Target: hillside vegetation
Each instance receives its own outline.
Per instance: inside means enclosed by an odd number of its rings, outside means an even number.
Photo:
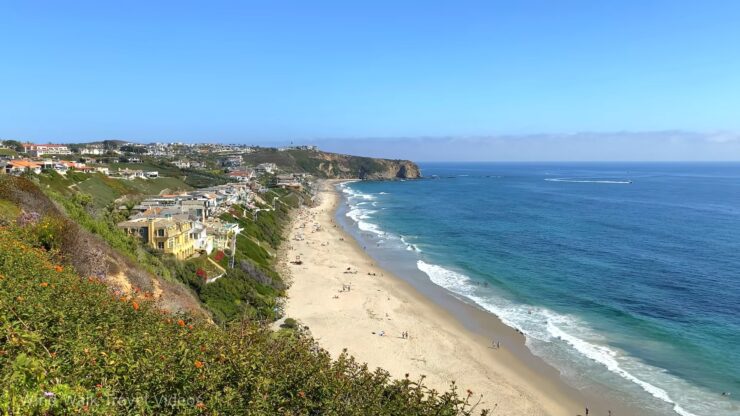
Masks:
[[[53,172],[23,177],[0,177],[0,199],[16,204],[19,210],[30,213],[36,213],[60,226],[53,230],[58,235],[74,235],[85,234],[85,238],[63,239],[55,243],[69,256],[69,261],[79,266],[83,270],[96,273],[117,286],[151,288],[155,285],[169,290],[161,295],[167,299],[173,298],[173,308],[188,310],[197,314],[199,308],[192,305],[203,304],[217,323],[224,323],[237,319],[251,319],[271,321],[281,317],[281,300],[287,286],[275,269],[275,253],[283,239],[283,227],[289,220],[290,209],[298,206],[300,200],[306,196],[297,191],[278,189],[267,191],[265,198],[275,205],[261,203],[258,215],[254,215],[241,206],[236,206],[220,218],[227,222],[238,223],[243,230],[237,237],[234,258],[234,267],[229,267],[230,253],[215,251],[209,257],[220,265],[220,269],[203,256],[183,261],[144,246],[115,225],[127,218],[127,212],[117,210],[121,202],[113,204],[114,198],[143,196],[139,192],[148,191],[153,193],[167,186],[188,186],[174,178],[161,178],[152,180],[130,181],[109,178],[103,175],[69,172],[65,177]],[[102,250],[109,261],[96,265],[88,251],[97,246],[96,253]],[[205,281],[218,276],[217,280],[211,283]],[[75,229],[75,233],[71,234],[65,228]],[[39,183],[40,190],[33,183]]]
[[[93,173],[69,172],[64,176],[52,171],[45,171],[33,177],[44,191],[51,191],[66,197],[70,196],[78,191],[90,195],[95,208],[104,208],[118,199],[124,197],[142,197],[146,195],[156,195],[163,191],[173,192],[194,189],[177,177],[163,177],[151,179],[122,180],[109,177],[101,173]]]
[[[0,225],[0,400],[0,409],[11,415],[42,414],[161,414],[348,415],[445,415],[470,414],[472,408],[467,402],[473,392],[460,397],[454,392],[438,394],[409,379],[393,380],[382,370],[371,371],[345,355],[334,361],[309,338],[298,332],[285,330],[275,333],[252,321],[241,321],[220,327],[185,314],[174,315],[159,308],[152,292],[135,290],[130,293],[112,290],[97,277],[78,273],[65,261],[69,258],[56,246],[56,240],[64,237],[49,231],[52,226],[47,220],[22,213],[15,204],[2,203],[0,210],[5,225]]]
[[[95,215],[91,196],[77,192],[62,195],[50,189],[46,191],[55,201],[50,200],[29,178],[1,175],[0,180],[0,225],[29,224],[35,225],[24,230],[38,232],[38,243],[71,266],[80,274],[100,277],[111,287],[120,290],[131,290],[135,288],[154,292],[164,308],[174,311],[187,311],[195,314],[206,315],[196,297],[170,273],[171,263],[169,259],[163,259],[146,250],[115,227],[114,220],[103,214]]]

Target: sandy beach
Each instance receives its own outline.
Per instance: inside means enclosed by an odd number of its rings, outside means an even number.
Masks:
[[[334,180],[320,183],[314,207],[299,209],[291,226],[289,236],[281,251],[282,266],[292,281],[286,306],[286,316],[295,318],[308,327],[316,340],[335,357],[345,348],[361,362],[367,362],[371,368],[380,367],[399,378],[408,373],[413,379],[425,374],[427,385],[440,390],[448,389],[453,380],[463,392],[470,388],[476,397],[483,395],[479,407],[493,410],[496,415],[585,415],[585,406],[589,406],[592,414],[608,414],[604,403],[592,403],[560,380],[556,371],[531,354],[524,344],[524,338],[491,315],[470,306],[470,319],[478,320],[484,331],[471,331],[449,312],[422,295],[403,280],[378,267],[356,242],[335,223],[334,216],[340,197]],[[492,340],[500,341],[501,348],[492,348]],[[289,263],[300,258],[302,265]]]

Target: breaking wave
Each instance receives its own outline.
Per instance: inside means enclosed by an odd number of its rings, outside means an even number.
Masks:
[[[623,179],[589,179],[567,178],[546,178],[543,180],[550,182],[556,182],[579,183],[589,183],[612,184],[631,184],[633,180]]]
[[[681,380],[669,375],[662,369],[649,366],[617,350],[594,342],[601,337],[575,317],[556,313],[548,309],[513,303],[490,293],[481,293],[480,285],[464,274],[418,259],[417,268],[428,276],[433,283],[461,296],[466,297],[485,309],[499,317],[504,324],[519,330],[527,337],[528,346],[531,342],[548,343],[558,342],[565,343],[574,352],[599,364],[611,372],[635,384],[652,396],[670,405],[676,413],[682,416],[698,416],[677,403],[665,389],[658,387],[650,382],[655,379],[660,380],[660,384],[673,386],[676,392],[691,387]],[[627,369],[638,369],[639,376]]]

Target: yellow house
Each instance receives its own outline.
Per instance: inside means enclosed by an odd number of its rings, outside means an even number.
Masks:
[[[130,235],[136,235],[147,245],[168,254],[172,254],[179,259],[185,259],[193,255],[195,251],[193,239],[190,232],[192,224],[188,221],[181,221],[165,218],[140,218],[122,222],[116,225],[125,231]]]

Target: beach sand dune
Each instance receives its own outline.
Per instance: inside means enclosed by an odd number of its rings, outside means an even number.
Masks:
[[[308,327],[314,338],[335,357],[345,349],[359,361],[367,363],[371,368],[382,367],[399,379],[407,373],[414,380],[424,375],[426,385],[441,390],[448,390],[453,380],[464,395],[467,388],[473,390],[475,398],[483,396],[480,407],[494,410],[495,415],[574,415],[583,413],[583,399],[556,377],[538,372],[530,365],[524,364],[515,349],[526,349],[522,338],[510,328],[499,324],[496,337],[503,341],[500,349],[491,348],[491,339],[468,330],[448,312],[420,294],[404,281],[375,265],[373,261],[354,240],[335,224],[334,215],[340,199],[335,182],[327,181],[320,184],[315,207],[300,209],[290,228],[289,239],[281,250],[282,265],[292,281],[286,306],[286,316],[294,318]]]

